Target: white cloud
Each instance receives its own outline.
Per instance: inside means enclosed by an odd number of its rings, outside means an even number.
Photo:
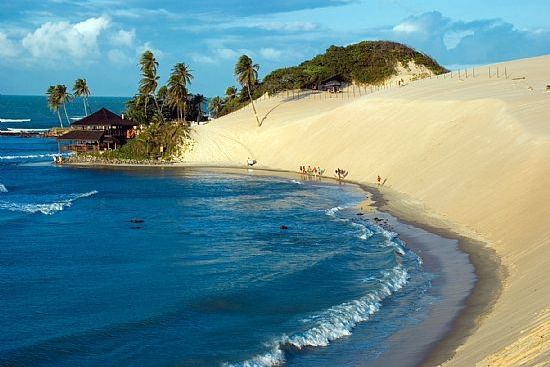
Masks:
[[[10,40],[8,38],[6,34],[2,32],[0,32],[0,56],[4,58],[12,58],[18,56],[19,52],[19,50],[15,44]]]
[[[111,44],[117,46],[132,47],[134,43],[136,34],[134,29],[132,29],[128,31],[122,29],[117,32],[111,35],[110,40]]]
[[[279,50],[272,48],[261,48],[259,52],[262,57],[266,59],[276,60],[278,59],[282,56],[282,52]]]
[[[226,48],[218,48],[220,49],[216,49],[215,52],[220,58],[225,59],[234,59],[238,57],[238,52],[232,49]]]
[[[210,56],[195,53],[191,55],[192,60],[196,63],[201,64],[216,64],[217,62],[218,61],[214,58]]]
[[[107,54],[109,61],[110,61],[115,64],[128,64],[135,60],[122,51],[118,49],[110,49]]]
[[[47,22],[43,24],[33,32],[29,33],[23,38],[22,43],[23,47],[29,51],[34,58],[53,60],[65,59],[67,58],[80,60],[97,58],[99,51],[97,42],[100,34],[110,26],[110,19],[106,17],[102,16],[101,17],[91,18],[81,22],[73,24],[65,21],[55,22]]]
[[[292,22],[265,21],[266,22],[253,22],[243,25],[246,27],[253,28],[257,28],[265,30],[274,31],[300,32],[307,31],[312,31],[318,28],[317,24],[310,22],[302,22],[298,21]]]
[[[154,55],[157,60],[158,60],[164,57],[165,53],[159,49],[153,47],[151,42],[145,42],[145,43],[141,45],[136,48],[136,54],[138,57],[145,51],[151,51]]]
[[[404,33],[415,33],[421,31],[420,25],[408,22],[403,22],[393,27],[393,31],[395,32]]]

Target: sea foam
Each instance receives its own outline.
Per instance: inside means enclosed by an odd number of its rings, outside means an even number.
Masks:
[[[323,347],[328,345],[332,342],[345,336],[349,336],[358,323],[365,322],[380,309],[383,300],[403,287],[407,282],[408,272],[399,265],[389,270],[383,271],[378,279],[379,285],[377,290],[373,291],[358,299],[343,303],[332,307],[303,321],[312,324],[306,331],[288,336],[284,335],[270,344],[270,350],[263,354],[257,355],[248,360],[236,364],[224,363],[224,367],[264,367],[279,366],[285,362],[285,350],[290,348],[300,350],[307,347]]]
[[[236,364],[224,363],[223,367],[269,367],[282,365],[285,361],[285,350],[291,349],[300,350],[307,347],[326,347],[332,342],[345,336],[349,336],[358,324],[366,321],[380,309],[383,300],[399,290],[408,282],[409,273],[399,264],[393,268],[381,272],[379,276],[371,278],[379,283],[376,290],[370,292],[360,298],[334,306],[318,314],[313,315],[301,321],[305,324],[310,324],[306,331],[288,336],[284,335],[265,346],[270,349],[266,353],[257,355],[248,360]],[[405,253],[395,239],[398,235],[377,225],[372,225],[374,231],[383,235],[386,239],[385,244],[400,253]],[[350,222],[353,227],[360,228],[361,232],[359,238],[363,239],[371,236],[375,233],[362,224]],[[334,217],[337,212],[343,209],[342,207],[335,207],[326,211],[327,215]]]
[[[52,154],[45,154],[25,155],[14,155],[0,156],[0,160],[9,160],[24,159],[28,159],[41,158],[58,156],[60,155],[65,157],[71,155],[70,153],[66,153],[58,154],[50,153]]]
[[[69,195],[67,199],[62,200],[50,203],[17,203],[4,201],[0,201],[0,209],[8,210],[17,212],[34,213],[40,213],[46,215],[51,215],[57,212],[64,210],[64,208],[71,206],[74,201],[83,198],[92,196],[98,193],[98,191],[94,190],[86,193],[77,194],[73,194]]]

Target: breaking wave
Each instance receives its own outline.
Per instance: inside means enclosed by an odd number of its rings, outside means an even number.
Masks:
[[[12,123],[25,122],[29,122],[32,120],[30,119],[12,119],[0,118],[0,122],[3,123]]]
[[[8,160],[25,159],[44,158],[48,157],[59,156],[60,155],[65,157],[70,155],[70,153],[64,153],[60,154],[54,153],[50,153],[52,154],[45,154],[25,155],[14,155],[0,156],[0,160]]]
[[[0,193],[4,193],[8,192],[7,188],[2,184],[0,184]]]
[[[2,209],[16,212],[35,213],[40,213],[46,215],[51,215],[66,208],[71,206],[73,202],[81,198],[89,197],[94,195],[98,193],[98,191],[94,190],[89,192],[80,194],[75,194],[69,195],[67,199],[62,200],[50,203],[16,203],[4,201],[0,201],[0,209]]]
[[[323,347],[340,338],[351,335],[352,331],[358,323],[365,322],[380,309],[383,300],[402,288],[407,282],[408,272],[399,265],[390,270],[383,271],[381,277],[377,279],[380,285],[378,289],[358,299],[340,304],[332,307],[303,321],[311,324],[306,331],[288,336],[284,335],[270,345],[270,351],[253,357],[249,360],[234,364],[225,363],[224,367],[264,367],[279,366],[285,362],[285,350],[293,349],[300,350],[306,347]]]
[[[300,350],[307,347],[326,347],[332,342],[345,336],[349,336],[358,324],[366,321],[380,309],[382,301],[401,289],[408,281],[409,275],[399,262],[394,268],[382,271],[378,276],[370,278],[378,283],[377,289],[368,293],[360,298],[333,306],[319,314],[313,315],[301,321],[307,326],[305,331],[289,335],[283,335],[266,346],[270,351],[255,356],[248,360],[234,364],[228,363],[223,364],[224,367],[266,367],[279,366],[285,363],[285,351],[292,350]],[[359,239],[366,239],[376,233],[382,234],[386,239],[385,244],[401,254],[405,253],[396,239],[397,234],[372,223],[372,231],[362,224],[349,221],[350,225],[360,229]],[[343,207],[335,207],[325,211],[328,216],[335,217],[337,212],[343,209]]]

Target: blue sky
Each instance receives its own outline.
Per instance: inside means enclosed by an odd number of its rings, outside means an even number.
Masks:
[[[74,78],[85,77],[94,95],[127,96],[134,94],[138,81],[137,57],[144,49],[152,49],[160,64],[161,83],[165,82],[173,64],[184,61],[192,70],[195,77],[190,92],[211,96],[223,93],[227,86],[234,85],[233,66],[239,55],[246,53],[261,65],[260,74],[264,75],[275,68],[294,65],[323,51],[332,44],[344,45],[364,40],[382,39],[403,42],[434,57],[441,63],[452,68],[463,65],[476,65],[550,53],[550,1],[546,0],[474,0],[453,1],[413,0],[183,0],[178,1],[158,0],[9,0],[0,2],[0,94],[43,94],[48,85],[60,83],[71,85]]]

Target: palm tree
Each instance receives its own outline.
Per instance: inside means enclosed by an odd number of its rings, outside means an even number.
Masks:
[[[202,117],[202,105],[204,102],[204,96],[201,94],[196,94],[194,100],[194,104],[196,105],[197,111],[197,122],[200,122]]]
[[[235,68],[234,73],[237,78],[237,80],[242,87],[247,89],[248,95],[251,102],[256,119],[259,127],[262,125],[258,117],[257,113],[252,96],[251,91],[252,86],[255,85],[258,79],[258,74],[259,64],[253,64],[252,59],[246,55],[242,55],[238,60]]]
[[[233,86],[231,86],[227,88],[225,92],[225,95],[229,100],[234,98],[236,96],[237,92],[236,88]]]
[[[56,91],[58,98],[59,104],[63,105],[64,110],[68,125],[69,123],[70,125],[70,120],[67,113],[66,107],[66,103],[71,103],[73,98],[72,95],[67,92],[67,87],[64,85],[56,85]]]
[[[147,50],[148,51],[144,51],[140,58],[140,69],[142,78],[141,78],[139,86],[139,93],[145,97],[145,113],[147,116],[147,106],[150,96],[152,96],[158,111],[159,115],[161,115],[160,109],[157,100],[155,93],[158,83],[159,78],[157,74],[158,63],[155,58],[151,51]]]
[[[57,113],[61,128],[63,128],[63,125],[59,109],[59,97],[57,91],[57,86],[51,85],[48,88],[46,93],[47,97],[48,106],[50,110]]]
[[[80,78],[75,81],[75,83],[73,87],[73,92],[74,96],[83,98],[83,102],[85,111],[85,115],[88,116],[88,107],[87,109],[88,102],[88,98],[90,94],[89,88],[88,88],[87,84],[86,79],[80,79]]]
[[[173,68],[168,81],[168,93],[169,105],[177,109],[178,117],[179,120],[185,120],[186,107],[188,95],[187,90],[187,85],[190,84],[193,78],[191,71],[184,63],[177,63]]]
[[[223,104],[222,99],[218,96],[216,96],[210,100],[209,107],[210,110],[214,116],[215,117],[217,117],[223,106]]]

